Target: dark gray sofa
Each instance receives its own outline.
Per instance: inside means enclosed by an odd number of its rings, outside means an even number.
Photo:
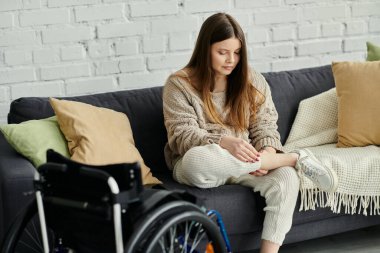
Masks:
[[[162,180],[168,188],[178,188],[185,189],[197,196],[200,202],[208,208],[217,210],[222,214],[234,251],[243,251],[259,248],[264,212],[265,200],[257,193],[253,193],[252,189],[237,185],[229,185],[208,189],[201,189],[184,186],[173,181],[170,171],[165,166],[163,151],[166,140],[166,132],[163,121],[162,102],[162,87],[154,87],[145,89],[115,92],[67,98],[71,100],[80,101],[126,113],[130,120],[136,145],[146,163],[152,170],[155,176]],[[266,73],[264,75],[271,87],[274,102],[279,114],[278,124],[283,144],[288,135],[300,101],[334,87],[334,83],[331,66],[319,67],[290,71]],[[26,205],[33,187],[32,181],[34,169],[31,163],[12,149],[1,134],[0,144],[0,239],[2,239],[15,215]],[[380,224],[380,216],[373,216],[334,214],[328,209],[320,208],[314,211],[298,212],[298,205],[294,214],[293,226],[286,238],[285,243],[290,243]],[[8,118],[8,123],[18,123],[26,120],[46,118],[53,115],[53,111],[46,98],[31,98],[19,98],[12,102]]]

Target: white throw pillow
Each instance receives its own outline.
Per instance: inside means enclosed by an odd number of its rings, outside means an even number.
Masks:
[[[298,110],[297,114],[289,135],[284,146],[285,149],[289,151],[300,148],[323,145],[333,143],[337,143],[338,110],[338,100],[336,92],[336,88],[332,88],[332,89],[317,95],[301,101]]]

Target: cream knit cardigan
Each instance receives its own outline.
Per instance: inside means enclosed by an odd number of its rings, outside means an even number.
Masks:
[[[252,144],[258,150],[265,146],[270,146],[280,151],[283,150],[280,140],[280,136],[277,130],[277,123],[278,115],[272,100],[270,89],[264,77],[253,69],[251,73],[253,84],[265,97],[265,101],[258,109],[255,121],[249,122],[249,127],[243,132],[239,132],[230,127],[223,128],[221,125],[210,122],[205,113],[204,106],[199,92],[193,88],[188,79],[174,75],[169,76],[166,82],[163,93],[163,104],[164,120],[167,131],[168,142],[165,147],[165,157],[168,167],[172,169],[177,161],[192,147],[214,143],[219,144],[220,140],[223,135],[228,135],[240,138]],[[220,114],[225,122],[227,114],[224,108],[226,100],[226,92],[212,92],[212,99],[216,109]]]

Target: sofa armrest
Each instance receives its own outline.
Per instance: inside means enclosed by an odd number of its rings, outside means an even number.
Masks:
[[[24,209],[33,196],[32,194],[27,194],[33,190],[33,180],[35,168],[29,161],[15,151],[9,144],[4,137],[2,133],[0,133],[0,242],[3,240],[4,236],[13,220],[19,212]]]

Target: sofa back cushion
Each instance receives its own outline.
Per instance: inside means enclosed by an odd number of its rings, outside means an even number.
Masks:
[[[81,96],[75,97],[67,97],[64,99],[87,103],[95,106],[108,108],[116,111],[125,113],[128,117],[130,122],[136,146],[143,158],[146,164],[153,171],[166,170],[166,168],[163,151],[166,140],[166,132],[163,121],[162,100],[162,87],[150,88],[135,90],[111,92],[107,93]],[[31,119],[40,119],[55,115],[49,103],[48,98],[27,97],[25,98],[20,98],[12,102],[8,119],[8,123],[19,123]]]
[[[107,93],[64,98],[64,99],[87,103],[95,106],[108,108],[117,111],[125,113],[128,117],[131,125],[136,146],[148,167],[150,167],[153,172],[158,171],[166,170],[163,151],[167,138],[163,120],[162,101],[162,87],[144,88],[143,89],[111,92]],[[289,133],[297,112],[299,102],[304,99],[328,90],[335,86],[330,64],[326,66],[290,71],[263,73],[271,88],[272,95],[279,117],[278,125],[281,136],[281,142],[284,144]],[[30,97],[28,98],[21,98],[12,102],[10,111],[8,118],[8,123],[18,123],[32,119],[39,119],[49,117],[55,115],[48,101],[48,98],[42,98]]]

